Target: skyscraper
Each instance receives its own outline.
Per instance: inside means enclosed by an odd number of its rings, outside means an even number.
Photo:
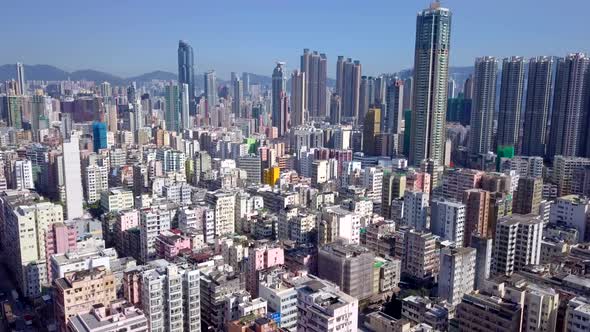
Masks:
[[[192,46],[185,41],[181,40],[180,39],[178,49],[178,82],[181,87],[183,83],[188,85],[188,99],[190,104],[190,110],[189,114],[194,115],[196,111],[196,103],[194,73],[194,55]]]
[[[244,95],[250,95],[250,78],[249,73],[243,72],[245,73],[242,73],[243,91]]]
[[[18,62],[16,65],[17,75],[17,89],[16,94],[19,95],[23,95],[26,93],[26,89],[24,73],[24,67],[22,63]]]
[[[584,141],[589,132],[584,121],[584,99],[588,85],[587,73],[590,67],[590,58],[581,52],[574,54],[570,54],[563,59],[558,59],[555,85],[549,142],[548,143],[547,156],[552,158],[556,155],[573,156],[580,156],[586,154]]]
[[[67,219],[81,218],[83,214],[83,204],[81,167],[80,160],[79,141],[77,133],[73,132],[70,137],[69,141],[64,141],[62,146],[63,156],[63,168],[66,199],[66,209]]]
[[[190,118],[190,95],[191,97],[190,86],[186,83],[181,83],[180,86],[180,96],[179,100],[180,104],[180,115],[179,130],[181,131],[185,129],[191,129]],[[135,112],[140,112],[140,104],[137,104],[138,108]],[[138,128],[141,126],[137,123]]]
[[[495,104],[496,88],[496,82],[498,67],[498,63],[495,57],[486,56],[476,59],[475,65],[473,106],[470,123],[471,127],[469,152],[473,155],[478,155],[487,153],[492,150],[492,135]]]
[[[403,109],[403,101],[405,97],[404,92],[404,82],[395,78],[388,84],[386,91],[386,110],[384,130],[385,132],[395,134],[402,134]]]
[[[524,71],[525,63],[523,57],[512,57],[503,60],[500,94],[500,100],[498,120],[497,141],[498,148],[502,146],[511,146],[516,148],[519,138],[521,108],[524,90]]]
[[[179,87],[175,84],[171,83],[165,86],[165,94],[166,108],[165,112],[166,130],[171,131],[178,131],[179,129],[180,106],[179,97]]]
[[[292,73],[291,78],[291,126],[297,126],[301,125],[305,123],[306,113],[306,102],[307,98],[306,81],[306,73],[297,70]]]
[[[344,89],[344,61],[345,61],[343,56],[338,56],[337,60],[336,71],[336,94],[342,96],[343,91]]]
[[[546,147],[547,125],[551,96],[551,89],[553,65],[553,58],[544,56],[530,59],[529,63],[526,101],[524,119],[523,130],[522,155],[531,156],[544,156]]]
[[[359,95],[359,119],[364,119],[369,109],[370,103],[370,83],[369,81],[370,77],[362,76],[361,79]]]
[[[241,103],[243,96],[244,90],[243,81],[239,79],[236,75],[232,80],[233,92],[232,111],[235,117],[236,118],[242,117],[241,116]]]
[[[281,100],[286,94],[286,73],[284,68],[285,64],[284,62],[277,62],[275,69],[273,70],[272,79],[272,126],[277,128],[281,128]]]
[[[363,151],[366,155],[371,156],[376,155],[376,136],[380,133],[381,123],[381,109],[377,108],[372,108],[368,110],[368,111],[364,119],[363,134]]]
[[[331,124],[336,124],[336,125],[340,124],[341,120],[342,105],[340,96],[339,95],[335,93],[331,95],[330,108],[330,120]]]
[[[206,108],[207,112],[211,112],[218,102],[217,88],[216,77],[215,71],[211,70],[204,74],[204,86],[206,102]]]
[[[339,57],[337,65],[337,76],[341,71],[339,83],[337,81],[337,87],[341,89],[340,95],[342,100],[342,115],[346,117],[354,117],[358,121],[362,121],[362,119],[358,119],[359,113],[360,88],[361,78],[361,65],[359,61],[352,61],[351,57],[345,61]]]
[[[98,122],[94,122],[92,126],[93,130],[93,144],[94,152],[98,152],[100,149],[104,149],[107,148],[107,128],[106,123],[96,121]]]
[[[445,123],[447,103],[447,87],[452,14],[449,9],[440,7],[440,2],[433,2],[430,7],[419,13],[417,17],[415,53],[413,84],[413,111],[411,122],[411,140],[409,158],[411,165],[419,165],[423,159],[432,159],[440,165],[444,165],[445,143]]]
[[[304,53],[301,57],[301,72],[305,73],[307,97],[306,103],[306,107],[311,117],[325,117],[327,109],[326,92],[327,70],[327,58],[325,54],[320,54],[316,51],[310,54],[309,49],[304,49]]]

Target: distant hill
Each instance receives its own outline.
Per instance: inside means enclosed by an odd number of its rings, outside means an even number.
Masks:
[[[165,71],[155,71],[127,78],[100,71],[90,69],[68,72],[54,66],[41,64],[35,65],[25,65],[25,78],[28,80],[35,80],[54,81],[71,79],[72,80],[85,80],[99,82],[106,81],[116,85],[123,85],[135,81],[139,83],[154,80],[177,80],[177,74]],[[463,67],[450,67],[451,77],[461,82],[473,72],[473,66],[467,66]],[[0,65],[0,81],[4,81],[16,78],[16,68],[15,64]],[[272,83],[272,78],[268,76],[250,73],[250,84],[258,84],[271,87]],[[195,73],[196,89],[202,88],[203,82],[203,74]],[[406,69],[398,72],[399,77],[403,79],[412,74],[412,69]],[[327,84],[328,87],[335,87],[336,80],[328,77]],[[218,85],[229,85],[231,82],[218,78]],[[288,82],[289,87],[291,82]]]
[[[68,72],[59,68],[49,65],[29,65],[25,64],[25,80],[32,80],[54,81],[71,79],[72,80],[85,80],[99,82],[106,81],[116,85],[122,84],[126,84],[133,81],[140,82],[150,81],[154,79],[159,80],[177,80],[177,75],[173,73],[162,71],[156,71],[132,77],[125,78],[108,73],[91,69],[79,70],[72,72]],[[0,65],[0,81],[12,80],[16,78],[16,68],[15,64]]]
[[[155,80],[177,80],[178,78],[177,74],[169,72],[163,71],[154,71],[152,72],[151,72],[140,75],[133,77],[128,78],[127,80],[141,82]]]

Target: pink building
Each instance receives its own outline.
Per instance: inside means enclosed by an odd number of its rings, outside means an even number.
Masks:
[[[125,211],[120,211],[117,218],[118,230],[122,232],[127,230],[131,228],[138,227],[139,225],[139,214],[138,210],[129,210]]]
[[[182,250],[191,250],[192,248],[191,238],[182,234],[182,232],[178,230],[170,230],[161,232],[156,238],[155,244],[157,256],[166,260],[170,260],[179,255]]]
[[[76,250],[77,234],[76,229],[67,227],[64,223],[55,223],[50,225],[45,235],[46,260],[48,275],[48,280],[50,284],[53,280],[53,272],[50,265],[52,255],[56,254],[60,254]]]
[[[131,304],[121,300],[112,301],[108,306],[101,304],[95,305],[89,313],[84,313],[78,314],[69,319],[68,324],[68,331],[77,332],[93,332],[116,331],[124,331],[141,332],[148,331],[148,320],[142,311]]]
[[[406,190],[423,192],[426,193],[430,193],[431,187],[431,175],[427,173],[423,172],[408,172],[406,176]]]
[[[256,243],[248,248],[248,257],[246,277],[246,289],[251,293],[252,297],[258,297],[258,287],[259,277],[258,275],[259,271],[272,267],[280,265],[284,265],[284,250],[276,243],[272,243],[264,241],[261,241]]]

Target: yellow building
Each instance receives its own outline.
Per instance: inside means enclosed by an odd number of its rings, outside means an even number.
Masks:
[[[72,272],[66,273],[63,278],[56,279],[54,282],[54,295],[55,311],[58,323],[58,330],[65,332],[68,319],[78,314],[91,312],[90,311],[94,305],[99,304],[106,306],[112,301],[116,299],[116,295],[115,276],[103,266],[100,266],[89,270]]]
[[[269,185],[274,186],[278,180],[280,176],[280,168],[277,166],[275,166],[264,170],[263,175],[263,179],[264,183]]]

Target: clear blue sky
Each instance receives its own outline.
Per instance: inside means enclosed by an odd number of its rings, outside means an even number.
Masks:
[[[0,13],[0,25],[4,31],[0,56],[0,64],[22,61],[27,64],[51,64],[67,70],[96,69],[124,76],[130,76],[156,70],[176,71],[176,55],[178,39],[188,40],[195,50],[196,74],[214,68],[220,77],[228,77],[231,71],[244,71],[270,75],[276,60],[286,61],[289,69],[297,69],[302,48],[308,48],[328,54],[329,76],[333,77],[337,54],[358,59],[363,63],[363,72],[370,75],[385,72],[392,72],[412,66],[416,13],[430,4],[428,0],[199,0],[173,1],[106,0],[94,1],[66,0],[44,1],[4,1]],[[590,50],[589,0],[444,0],[442,4],[453,11],[451,65],[471,65],[476,56],[487,55],[506,56],[563,55],[567,52]]]

